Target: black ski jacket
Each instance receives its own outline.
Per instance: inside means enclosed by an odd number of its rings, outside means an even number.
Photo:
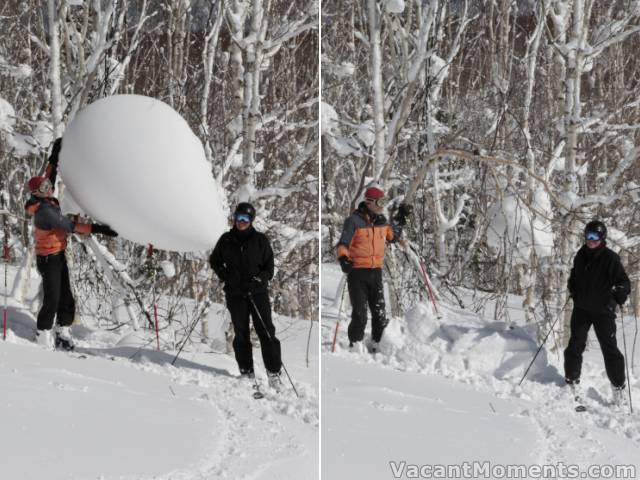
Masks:
[[[268,239],[263,233],[256,231],[253,227],[243,232],[234,227],[229,231],[223,234],[218,241],[209,259],[210,264],[217,275],[224,284],[224,291],[229,296],[246,296],[249,292],[253,294],[264,293],[268,292],[268,283],[274,276],[274,259],[273,252]]]
[[[630,291],[630,281],[621,263],[619,256],[604,244],[600,247],[592,250],[585,245],[580,248],[575,257],[568,284],[569,291],[574,303],[574,307],[582,309],[595,314],[604,313],[615,314],[616,303],[623,304]]]

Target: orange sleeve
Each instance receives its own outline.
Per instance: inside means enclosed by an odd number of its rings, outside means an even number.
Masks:
[[[39,207],[40,206],[39,203],[35,203],[26,206],[25,209],[26,214],[33,216],[35,214]]]
[[[386,238],[389,242],[393,241],[395,236],[394,233],[393,228],[389,225],[387,225]]]

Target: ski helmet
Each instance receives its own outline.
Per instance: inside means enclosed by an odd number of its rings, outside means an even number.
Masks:
[[[39,193],[40,194],[45,194],[52,186],[50,181],[48,181],[48,178],[44,176],[35,176],[30,178],[27,184],[27,187],[30,193],[35,194]]]
[[[256,212],[255,213],[255,208],[250,203],[246,202],[242,202],[237,205],[237,206],[234,213],[234,216],[238,214],[245,214],[249,216],[252,223],[255,218]]]
[[[367,200],[374,201],[385,197],[384,192],[380,188],[374,187],[370,187],[368,188],[367,188],[364,195],[366,201]]]
[[[605,240],[607,236],[607,229],[605,225],[602,221],[597,220],[593,220],[586,224],[584,232],[586,237],[587,233],[592,232],[599,234],[601,240]]]

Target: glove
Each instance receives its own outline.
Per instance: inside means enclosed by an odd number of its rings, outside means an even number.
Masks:
[[[266,285],[265,284],[260,277],[256,276],[254,276],[250,281],[248,287],[249,292],[253,293],[262,288]]]
[[[353,264],[350,259],[346,256],[342,255],[344,256],[339,257],[339,261],[341,266],[342,272],[348,274],[353,268]]]
[[[413,205],[403,203],[399,205],[398,212],[401,215],[405,218],[412,215],[414,209]]]
[[[399,205],[397,215],[396,213],[395,219],[398,225],[402,226],[406,225],[406,221],[407,217],[411,216],[413,212],[413,205],[403,203]]]
[[[387,219],[386,218],[383,214],[379,214],[372,217],[372,223],[377,226],[384,225],[387,223]]]
[[[58,166],[59,158],[59,154],[61,149],[62,143],[62,138],[59,138],[54,141],[51,153],[48,162],[57,167]]]
[[[627,295],[623,287],[618,286],[614,286],[612,290],[612,295],[617,304],[621,306],[625,303],[627,299]]]
[[[91,233],[95,234],[99,234],[110,237],[117,237],[118,233],[113,230],[107,225],[104,225],[95,223],[91,225]]]

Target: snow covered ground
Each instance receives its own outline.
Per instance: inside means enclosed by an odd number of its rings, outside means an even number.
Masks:
[[[9,299],[9,334],[6,342],[0,341],[1,412],[0,447],[2,454],[1,479],[39,480],[140,479],[173,480],[224,478],[235,479],[316,479],[318,469],[318,380],[317,323],[313,330],[309,367],[305,362],[309,322],[276,316],[285,363],[301,396],[298,400],[287,383],[287,391],[280,396],[268,390],[259,351],[255,351],[256,367],[266,395],[261,401],[253,399],[251,385],[239,380],[235,360],[228,355],[185,350],[173,367],[174,352],[155,352],[152,332],[110,332],[92,327],[93,318],[82,318],[86,326],[73,326],[74,334],[79,338],[77,350],[88,354],[84,360],[76,354],[44,351],[33,343],[35,320],[31,311]],[[139,344],[131,345],[134,337],[142,338]],[[212,311],[224,310],[221,305],[213,305]],[[139,348],[147,342],[152,346]]]
[[[597,342],[592,332],[582,368],[588,412],[576,413],[569,392],[563,387],[562,364],[557,353],[542,351],[522,387],[518,383],[537,348],[533,332],[523,326],[517,297],[510,300],[511,329],[504,323],[482,318],[467,309],[441,304],[442,317],[439,321],[429,304],[418,304],[401,318],[393,318],[385,333],[379,354],[359,354],[348,353],[346,331],[350,310],[346,294],[336,352],[332,354],[331,347],[337,312],[336,292],[342,273],[337,265],[325,264],[322,270],[322,477],[334,479],[365,478],[369,479],[424,478],[443,472],[433,465],[457,465],[442,478],[451,478],[459,473],[454,468],[474,467],[494,469],[492,479],[501,476],[500,466],[524,465],[530,478],[537,475],[536,466],[552,466],[556,477],[569,477],[575,467],[586,478],[605,478],[609,467],[628,465],[635,469],[634,479],[640,474],[640,415],[610,406],[611,393]],[[640,384],[632,374],[632,392],[640,409]],[[627,339],[633,339],[634,320],[626,318]]]

